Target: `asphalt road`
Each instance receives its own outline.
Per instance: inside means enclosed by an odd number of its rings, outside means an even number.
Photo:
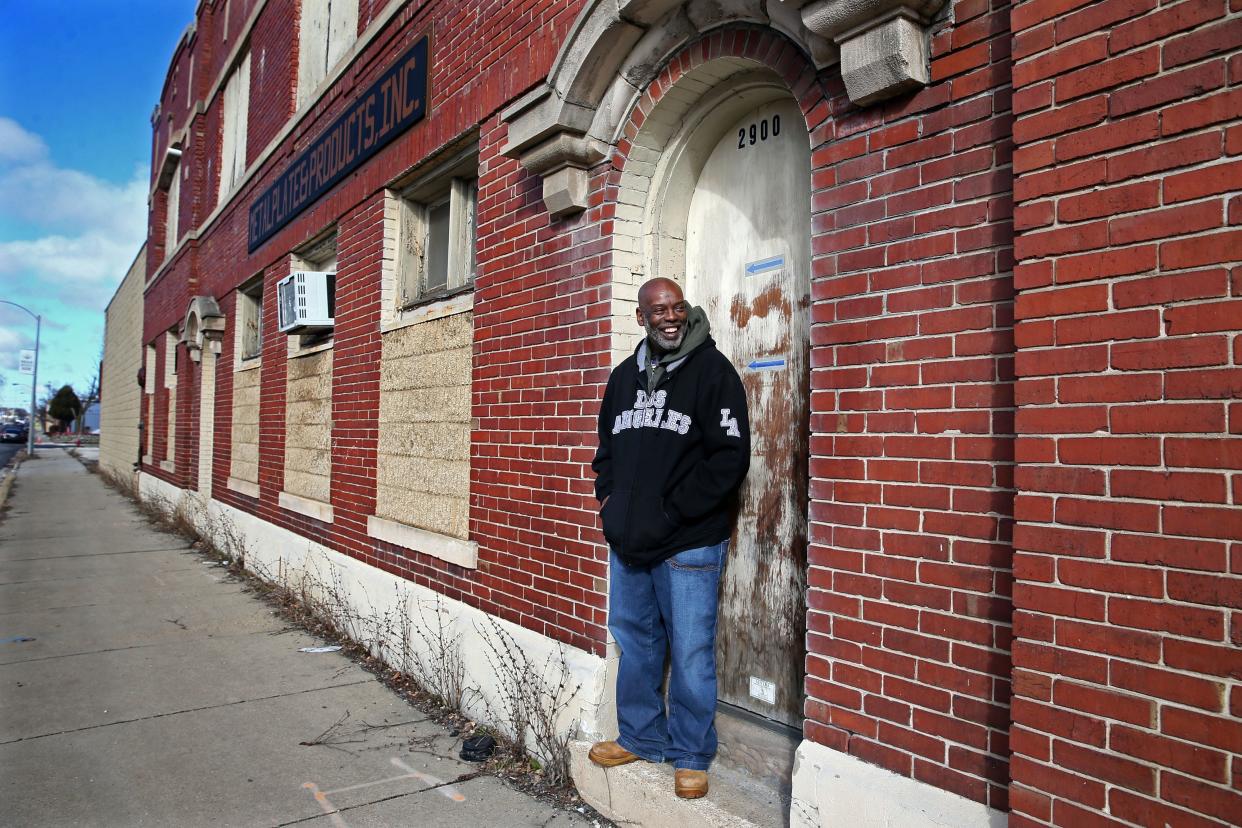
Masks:
[[[14,443],[0,442],[0,469],[8,464],[16,453],[25,448],[25,443]]]

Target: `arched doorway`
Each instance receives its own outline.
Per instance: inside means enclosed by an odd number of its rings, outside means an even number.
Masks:
[[[662,275],[682,282],[689,300],[705,308],[719,349],[735,364],[746,388],[752,424],[751,471],[740,495],[739,512],[723,583],[717,646],[720,701],[786,724],[800,725],[803,705],[809,424],[810,150],[805,118],[787,87],[773,72],[730,58],[702,66],[716,82],[696,96],[667,95],[672,111],[663,113],[658,105],[635,141],[639,169],[626,168],[630,185],[646,193],[636,281]],[[687,90],[703,89],[691,76]]]

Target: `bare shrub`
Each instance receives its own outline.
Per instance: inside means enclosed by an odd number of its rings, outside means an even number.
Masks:
[[[411,632],[423,642],[423,648],[406,647],[407,658],[412,658],[412,668],[417,679],[434,697],[438,703],[451,710],[464,712],[466,694],[465,669],[461,649],[461,633],[454,631],[451,618],[439,595],[431,602],[419,601],[418,606],[418,623],[409,617],[408,596],[404,605],[406,612],[406,643]]]
[[[576,728],[576,721],[562,731],[558,723],[581,686],[573,680],[562,644],[558,644],[555,655],[550,654],[541,667],[534,662],[495,618],[488,617],[486,625],[476,627],[488,649],[485,654],[494,672],[499,693],[499,711],[488,710],[489,718],[498,720],[511,750],[524,755],[529,748],[541,764],[545,778],[555,786],[570,782],[570,756],[568,744]]]
[[[139,495],[136,478],[134,474],[125,474],[107,467],[100,467],[99,475],[106,484],[129,499],[136,501]]]

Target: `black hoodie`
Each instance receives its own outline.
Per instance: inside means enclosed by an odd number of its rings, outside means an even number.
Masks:
[[[599,446],[593,462],[596,497],[605,504],[600,514],[605,538],[622,560],[631,565],[653,565],[683,550],[722,542],[730,536],[735,495],[749,468],[750,438],[745,391],[735,368],[715,347],[702,312],[696,308],[687,327],[687,342],[676,353],[664,356],[664,369],[656,371],[654,394],[649,391],[649,366],[647,340],[611,374],[598,417]]]

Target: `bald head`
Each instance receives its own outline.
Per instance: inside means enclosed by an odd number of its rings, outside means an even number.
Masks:
[[[666,291],[676,296],[675,302],[679,302],[685,299],[681,288],[675,281],[661,276],[647,281],[640,287],[637,295],[640,307],[651,305],[653,296]]]
[[[680,286],[669,278],[655,278],[643,283],[638,292],[638,305],[636,316],[638,324],[647,331],[649,343],[659,351],[666,352],[677,350],[684,338],[689,309]]]

